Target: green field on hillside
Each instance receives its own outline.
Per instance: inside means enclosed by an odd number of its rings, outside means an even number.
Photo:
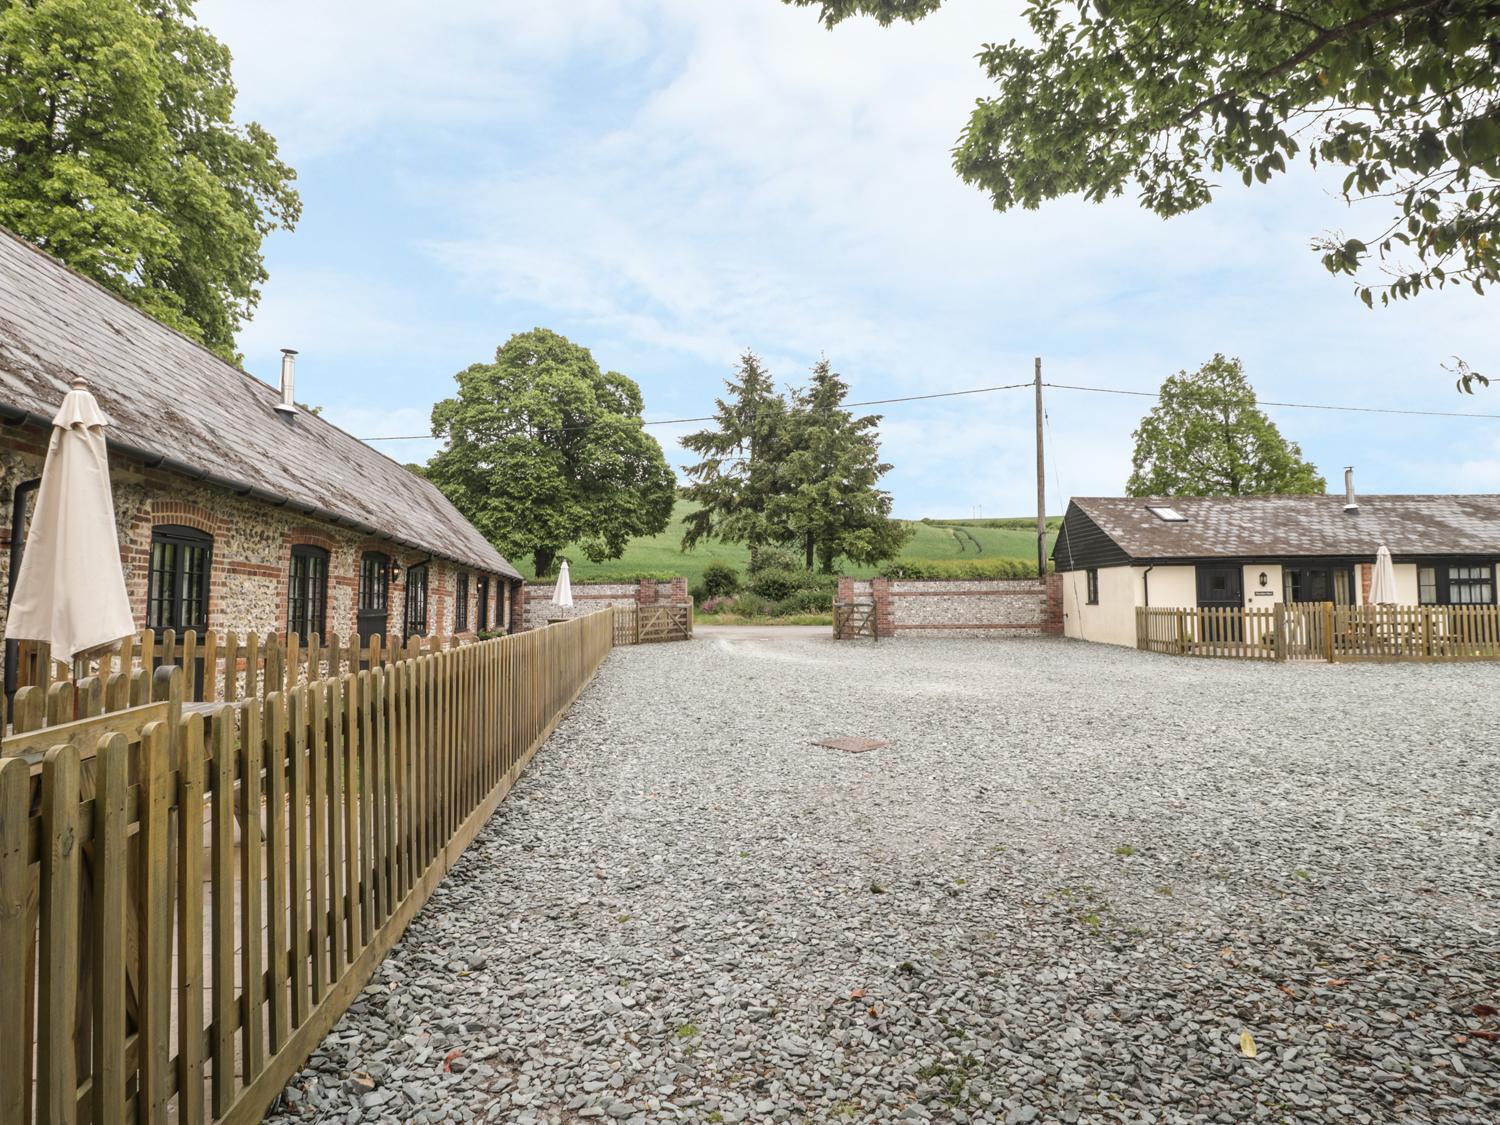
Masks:
[[[720,560],[744,572],[748,565],[748,552],[741,544],[705,543],[689,553],[680,550],[684,518],[693,508],[679,501],[668,529],[658,535],[633,541],[620,559],[598,564],[590,562],[577,547],[564,548],[563,555],[568,558],[574,582],[623,580],[645,574],[684,575],[695,585],[709,563]],[[1033,559],[1035,542],[1034,519],[998,519],[911,520],[917,530],[900,557],[904,561],[956,560],[983,562],[999,558]],[[863,577],[875,574],[874,568],[848,568],[841,572]],[[1061,518],[1049,516],[1049,551]],[[513,560],[528,576],[532,576],[531,559]]]

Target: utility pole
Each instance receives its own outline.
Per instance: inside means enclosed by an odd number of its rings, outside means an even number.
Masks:
[[[1046,521],[1045,504],[1046,500],[1044,468],[1045,464],[1043,432],[1044,421],[1042,391],[1042,359],[1038,356],[1034,360],[1035,378],[1036,473],[1037,509],[1037,558],[1039,579],[1046,577]]]

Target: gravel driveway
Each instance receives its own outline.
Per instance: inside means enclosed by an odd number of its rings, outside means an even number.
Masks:
[[[1496,1121],[1500,1112],[1500,711],[1495,667],[1266,665],[1171,658],[1055,640],[910,640],[836,643],[823,636],[703,632],[695,642],[616,651],[499,813],[287,1094],[278,1120],[713,1121]],[[857,756],[809,745],[836,734],[888,739],[890,746]]]

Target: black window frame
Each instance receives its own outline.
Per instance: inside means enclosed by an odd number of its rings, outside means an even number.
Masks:
[[[297,544],[292,547],[289,559],[288,576],[288,634],[295,634],[304,642],[314,633],[321,637],[326,635],[327,617],[327,592],[330,556],[328,550],[312,544]],[[303,573],[299,575],[299,562],[304,567]]]
[[[187,525],[161,524],[153,527],[147,566],[146,626],[159,636],[169,630],[181,633],[192,630],[202,633],[207,632],[212,565],[213,538],[209,533]],[[188,613],[190,596],[197,611]],[[196,570],[189,566],[196,559]],[[197,586],[190,592],[189,585]]]
[[[1086,571],[1086,605],[1099,605],[1099,572],[1097,567],[1088,567]]]
[[[478,593],[476,627],[476,632],[487,632],[490,628],[490,579],[488,575],[481,575],[475,580]]]
[[[405,637],[426,636],[428,628],[428,588],[429,574],[428,565],[424,563],[408,567],[406,571],[405,600],[403,616]]]
[[[460,571],[456,577],[455,591],[454,630],[455,634],[467,632],[469,615],[470,579],[468,572]]]
[[[1424,560],[1417,564],[1419,605],[1466,606],[1470,605],[1491,606],[1497,605],[1496,568],[1493,562],[1483,559],[1466,559]],[[1454,600],[1455,588],[1466,589],[1479,586],[1487,587],[1487,600]],[[1424,582],[1424,571],[1431,570],[1433,582]],[[1455,571],[1479,571],[1484,573],[1455,575]],[[1432,590],[1432,600],[1427,597],[1427,589]]]
[[[1360,578],[1354,563],[1313,559],[1283,564],[1283,598],[1289,604],[1321,604],[1329,602],[1339,606],[1358,606],[1362,600]],[[1348,601],[1340,601],[1339,594],[1341,584],[1345,589]]]
[[[389,611],[389,591],[391,571],[390,557],[384,553],[369,551],[361,555],[358,596],[358,612],[382,614]],[[379,594],[378,604],[370,599],[370,595],[378,590]]]

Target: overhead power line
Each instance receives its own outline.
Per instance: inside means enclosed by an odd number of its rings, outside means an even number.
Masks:
[[[854,402],[841,404],[846,408],[883,405],[981,394],[1033,386],[1030,382],[951,391]],[[668,419],[642,421],[642,426],[660,426],[715,421],[717,415]],[[367,442],[413,440],[435,440],[432,434],[373,437],[358,439]],[[578,426],[564,426],[559,428],[564,430],[582,428]]]
[[[1326,404],[1317,404],[1286,402],[1257,399],[1255,405],[1285,408],[1414,416],[1466,418],[1500,420],[1500,414],[1420,410],[1400,408],[1387,408]],[[1050,388],[1137,397],[1160,398],[1161,393],[1125,389],[1051,383],[1042,384]]]
[[[1257,406],[1323,411],[1366,413],[1420,417],[1465,418],[1483,420],[1500,420],[1500,414],[1291,402],[1257,399]],[[844,403],[847,408],[888,405],[983,394],[1033,387],[1033,381],[959,390]],[[1159,399],[1161,392],[1045,382],[1043,387],[1082,392]],[[716,421],[715,415],[642,421],[642,426],[666,426]],[[430,434],[367,437],[359,439],[368,443],[375,442],[421,440],[437,440]],[[563,430],[586,428],[582,426],[562,426]]]

